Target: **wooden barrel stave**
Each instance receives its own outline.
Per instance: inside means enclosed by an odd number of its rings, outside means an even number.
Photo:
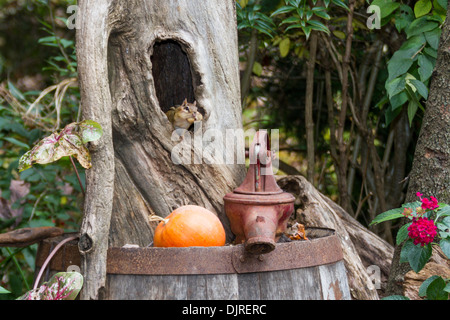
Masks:
[[[177,275],[108,275],[107,286],[107,292],[109,292],[109,299],[116,300],[132,299],[155,300],[347,300],[351,299],[343,260],[336,263],[312,267],[288,270],[239,274]]]

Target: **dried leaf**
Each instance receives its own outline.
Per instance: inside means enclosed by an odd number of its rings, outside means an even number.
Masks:
[[[291,235],[290,233],[289,237],[292,240],[308,240],[308,237],[307,239],[306,234],[305,229],[303,224],[298,223],[293,226],[293,227],[297,227],[297,231],[296,229]]]
[[[103,132],[102,128],[97,122],[90,120],[85,120],[78,123],[72,123],[66,126],[60,133],[56,132],[43,139],[29,151],[22,156],[19,161],[19,172],[26,170],[36,163],[43,164],[54,162],[65,156],[74,156],[84,168],[89,169],[91,166],[89,151],[84,144],[88,142],[97,140],[102,136]]]

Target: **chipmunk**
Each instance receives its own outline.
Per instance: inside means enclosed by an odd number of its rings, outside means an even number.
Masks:
[[[196,100],[192,103],[188,103],[186,98],[181,105],[172,107],[166,112],[166,116],[167,116],[169,120],[178,132],[178,129],[183,129],[188,130],[193,123],[198,121],[202,121],[203,117],[200,112],[197,111]]]

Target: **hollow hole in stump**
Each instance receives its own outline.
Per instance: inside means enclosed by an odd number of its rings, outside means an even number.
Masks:
[[[195,92],[195,88],[200,82],[200,76],[192,69],[188,56],[180,43],[174,40],[161,40],[155,42],[151,57],[153,78],[157,97],[160,107],[165,114],[171,107],[182,104],[185,99],[190,103],[196,102]],[[203,108],[197,103],[198,111],[203,115],[205,114]]]

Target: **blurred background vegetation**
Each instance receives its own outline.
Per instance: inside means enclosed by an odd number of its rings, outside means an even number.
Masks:
[[[338,203],[366,227],[377,214],[403,204],[417,138],[422,120],[424,105],[435,60],[440,31],[447,9],[447,0],[394,1],[386,0],[365,1],[361,0],[238,0],[236,4],[238,27],[244,128],[280,129],[280,174],[302,174],[319,190]],[[19,228],[42,226],[59,226],[70,232],[78,230],[81,218],[82,197],[76,176],[68,158],[49,165],[40,165],[19,173],[17,167],[19,158],[41,138],[80,118],[79,95],[76,79],[75,30],[66,26],[68,6],[76,4],[75,0],[0,0],[0,233]],[[12,299],[24,293],[32,285],[36,244],[25,248],[0,248],[0,286],[8,290],[10,294],[0,294],[0,299]],[[366,11],[371,3],[381,7],[380,28],[371,29],[367,22],[374,13]],[[372,230],[391,243],[398,226],[387,224]],[[84,168],[77,166],[84,184]]]

